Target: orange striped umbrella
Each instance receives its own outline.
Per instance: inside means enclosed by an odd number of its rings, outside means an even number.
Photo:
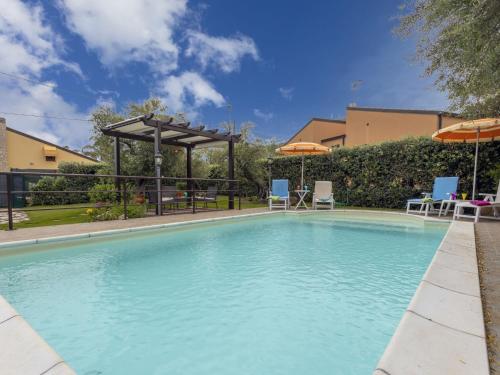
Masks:
[[[432,140],[448,143],[454,142],[471,143],[476,143],[474,171],[473,188],[472,199],[476,198],[475,197],[478,154],[479,142],[488,142],[500,140],[500,119],[496,118],[486,118],[484,119],[472,120],[452,125],[439,130],[432,135]]]
[[[291,143],[278,148],[274,151],[282,155],[293,155],[302,156],[301,181],[301,190],[303,190],[304,170],[304,155],[318,155],[325,154],[331,152],[331,149],[325,146],[318,144],[310,142],[297,142],[295,143]]]

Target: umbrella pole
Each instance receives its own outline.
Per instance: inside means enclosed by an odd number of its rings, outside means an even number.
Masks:
[[[480,130],[478,127],[477,132],[476,142],[475,155],[474,170],[473,185],[472,200],[476,199],[475,198],[476,183],[477,171],[478,158],[479,138],[480,134]]]
[[[304,190],[304,155],[302,155],[302,159],[301,176],[301,190]]]

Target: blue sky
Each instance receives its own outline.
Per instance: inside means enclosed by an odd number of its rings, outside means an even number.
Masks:
[[[237,123],[253,121],[257,136],[286,139],[312,117],[343,118],[346,106],[353,102],[360,106],[426,109],[446,109],[448,102],[445,95],[434,88],[430,79],[422,78],[423,68],[410,62],[415,42],[396,38],[392,33],[401,0],[371,1],[320,1],[276,0],[228,1],[218,0],[207,2],[179,0],[74,0],[42,1],[0,0],[0,111],[77,119],[86,119],[97,104],[108,103],[120,111],[130,101],[141,101],[152,96],[160,97],[172,113],[184,112],[192,122],[214,127],[229,118],[228,103],[232,108],[231,116]],[[12,127],[76,149],[87,144],[90,126],[87,122],[38,117],[19,116],[0,113]]]

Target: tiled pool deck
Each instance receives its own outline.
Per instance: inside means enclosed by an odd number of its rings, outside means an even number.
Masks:
[[[471,222],[453,222],[435,255],[426,273],[374,373],[378,375],[445,374],[470,374],[485,375],[489,373],[476,254],[474,226]],[[6,301],[0,298],[0,369],[3,374],[74,374],[73,370],[43,341]],[[0,246],[12,245],[20,240],[25,243],[48,242],[53,237],[102,235],[106,231],[116,232],[127,231],[141,227],[161,227],[184,222],[213,220],[250,215],[266,214],[266,208],[244,210],[208,212],[195,214],[187,214],[121,221],[65,225],[25,229],[0,233]],[[384,213],[371,211],[370,216]],[[364,213],[357,210],[352,213]]]
[[[475,225],[477,238],[479,266],[483,306],[485,317],[486,333],[487,337],[489,352],[491,374],[500,374],[500,274],[500,223],[486,222],[481,222]]]

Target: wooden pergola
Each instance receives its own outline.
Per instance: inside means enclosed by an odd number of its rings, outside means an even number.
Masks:
[[[162,160],[161,145],[168,145],[186,148],[186,178],[188,182],[188,190],[192,185],[192,149],[197,148],[203,148],[228,144],[228,168],[229,192],[229,209],[234,209],[234,144],[240,141],[240,135],[235,135],[228,132],[221,133],[216,129],[207,129],[203,126],[191,127],[189,122],[177,122],[173,116],[166,119],[155,119],[153,113],[132,118],[113,124],[108,125],[101,129],[103,134],[114,137],[114,153],[115,175],[121,175],[120,156],[120,139],[130,139],[154,143],[156,180],[157,190],[157,212],[161,214],[162,197],[161,192],[161,164]]]

